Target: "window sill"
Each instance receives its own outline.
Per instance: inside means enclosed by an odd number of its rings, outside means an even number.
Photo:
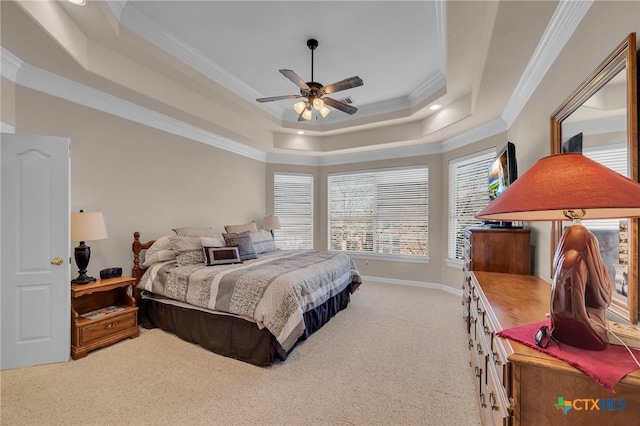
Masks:
[[[447,266],[453,268],[457,269],[462,270],[464,265],[463,261],[458,260],[454,259],[448,259],[445,261]]]
[[[386,261],[402,262],[411,263],[418,263],[429,264],[431,259],[427,256],[393,255],[395,254],[382,254],[364,253],[358,252],[340,251],[330,250],[331,253],[343,253],[355,259],[375,260]]]

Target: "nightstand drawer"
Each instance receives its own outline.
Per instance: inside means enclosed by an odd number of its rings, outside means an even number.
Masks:
[[[103,319],[91,321],[91,322],[79,327],[79,346],[86,345],[106,337],[110,337],[133,327],[137,327],[137,308],[133,309],[127,309],[124,313],[111,315]]]

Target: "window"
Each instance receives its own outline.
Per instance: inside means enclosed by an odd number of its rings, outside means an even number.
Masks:
[[[328,178],[329,226],[329,249],[361,253],[427,257],[428,253],[428,166],[420,166],[347,173],[330,174]]]
[[[489,203],[488,182],[488,168],[496,158],[496,152],[494,148],[469,156],[449,161],[449,224],[448,255],[450,260],[463,260],[464,238],[464,228],[470,226],[477,225],[482,222],[473,217]]]
[[[274,173],[274,215],[279,218],[281,229],[274,231],[277,246],[282,249],[313,249],[313,175],[307,174],[296,174]]]

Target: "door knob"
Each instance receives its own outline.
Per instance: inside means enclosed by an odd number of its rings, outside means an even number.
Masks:
[[[63,259],[59,257],[54,257],[50,262],[52,265],[59,266],[63,264]]]

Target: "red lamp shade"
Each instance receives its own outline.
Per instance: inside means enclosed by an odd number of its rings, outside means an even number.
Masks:
[[[607,219],[640,217],[640,184],[580,154],[574,153],[565,153],[542,158],[478,214],[475,218],[508,221],[544,221],[574,219],[574,224],[566,228],[556,249],[553,266],[554,270],[550,303],[551,335],[555,340],[580,348],[592,350],[601,350],[607,348],[608,338],[607,322],[605,312],[611,302],[612,286],[600,255],[597,239],[588,229],[580,224],[580,219]],[[536,337],[536,344],[545,347]],[[541,329],[538,334],[543,335],[547,330]]]
[[[640,218],[640,184],[578,153],[564,153],[546,157],[539,160],[519,178],[485,208],[477,214],[476,218],[486,220],[517,221],[539,221],[568,220],[562,211],[586,209],[585,219]]]

